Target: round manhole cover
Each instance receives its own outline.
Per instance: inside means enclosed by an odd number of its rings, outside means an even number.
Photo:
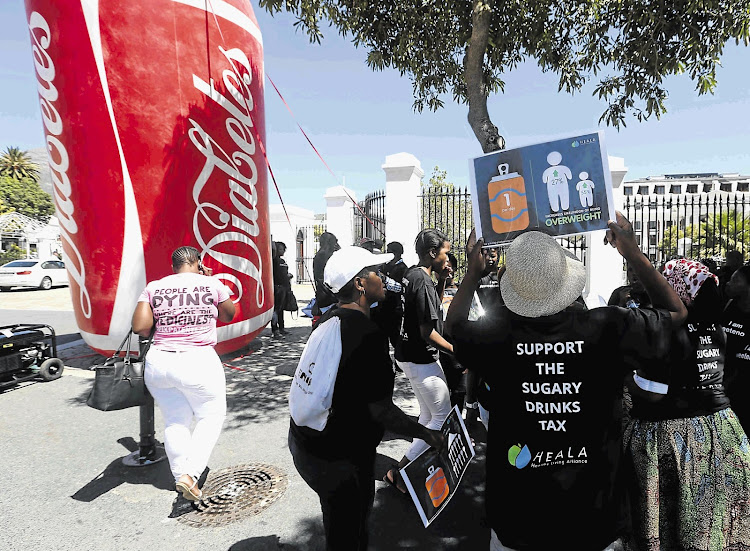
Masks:
[[[204,498],[196,504],[198,509],[178,517],[178,521],[195,527],[224,525],[260,513],[283,495],[288,483],[287,475],[275,467],[263,464],[238,465],[211,473],[202,489]]]

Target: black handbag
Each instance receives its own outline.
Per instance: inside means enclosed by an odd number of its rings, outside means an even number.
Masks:
[[[106,359],[103,365],[96,366],[94,384],[87,401],[88,406],[103,411],[113,411],[148,404],[151,397],[146,387],[144,377],[145,357],[151,343],[151,337],[138,358],[130,357],[129,348],[124,357],[119,357],[120,353],[129,341],[133,332],[131,329],[112,357]]]
[[[297,312],[298,310],[297,298],[296,297],[291,289],[287,289],[286,294],[284,299],[283,310],[291,312]]]

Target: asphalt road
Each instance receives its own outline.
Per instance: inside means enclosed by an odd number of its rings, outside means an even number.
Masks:
[[[0,326],[19,324],[44,324],[52,326],[58,338],[58,345],[76,341],[81,338],[74,314],[70,294],[69,287],[57,287],[46,291],[45,290],[18,288],[0,293]]]

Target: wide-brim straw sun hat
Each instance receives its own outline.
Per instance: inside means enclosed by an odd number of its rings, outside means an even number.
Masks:
[[[506,251],[506,270],[500,281],[501,294],[506,306],[513,312],[521,316],[533,318],[555,314],[563,310],[577,299],[581,294],[585,285],[586,274],[584,265],[571,253],[565,250],[553,237],[538,231],[530,231],[517,236]]]
[[[324,271],[324,282],[330,288],[333,293],[337,293],[362,270],[367,267],[374,266],[378,266],[386,263],[393,259],[394,255],[390,253],[380,254],[375,254],[361,247],[351,246],[347,246],[340,249],[331,255],[326,264]]]

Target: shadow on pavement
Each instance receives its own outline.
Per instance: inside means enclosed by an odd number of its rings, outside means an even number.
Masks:
[[[325,543],[322,521],[318,518],[313,517],[304,520],[296,526],[296,535],[294,541],[287,541],[281,544],[279,536],[263,536],[251,538],[239,541],[231,546],[228,551],[274,551],[278,550],[289,551],[324,551]]]
[[[80,333],[67,333],[65,334],[57,334],[56,336],[57,346],[81,340],[81,336]]]
[[[233,360],[223,359],[227,382],[227,402],[229,413],[224,429],[241,428],[249,423],[272,421],[289,416],[287,399],[291,378],[310,332],[307,327],[289,327],[287,336],[283,338],[273,338],[267,330],[254,340],[249,350],[239,352],[245,355]]]
[[[135,484],[149,484],[159,489],[166,490],[174,490],[174,481],[170,471],[168,462],[164,460],[147,468],[136,468],[124,466],[121,456],[111,462],[101,473],[71,496],[75,500],[83,502],[91,502],[124,483]],[[125,448],[128,453],[138,450],[138,443],[131,437],[126,437],[117,440]]]

